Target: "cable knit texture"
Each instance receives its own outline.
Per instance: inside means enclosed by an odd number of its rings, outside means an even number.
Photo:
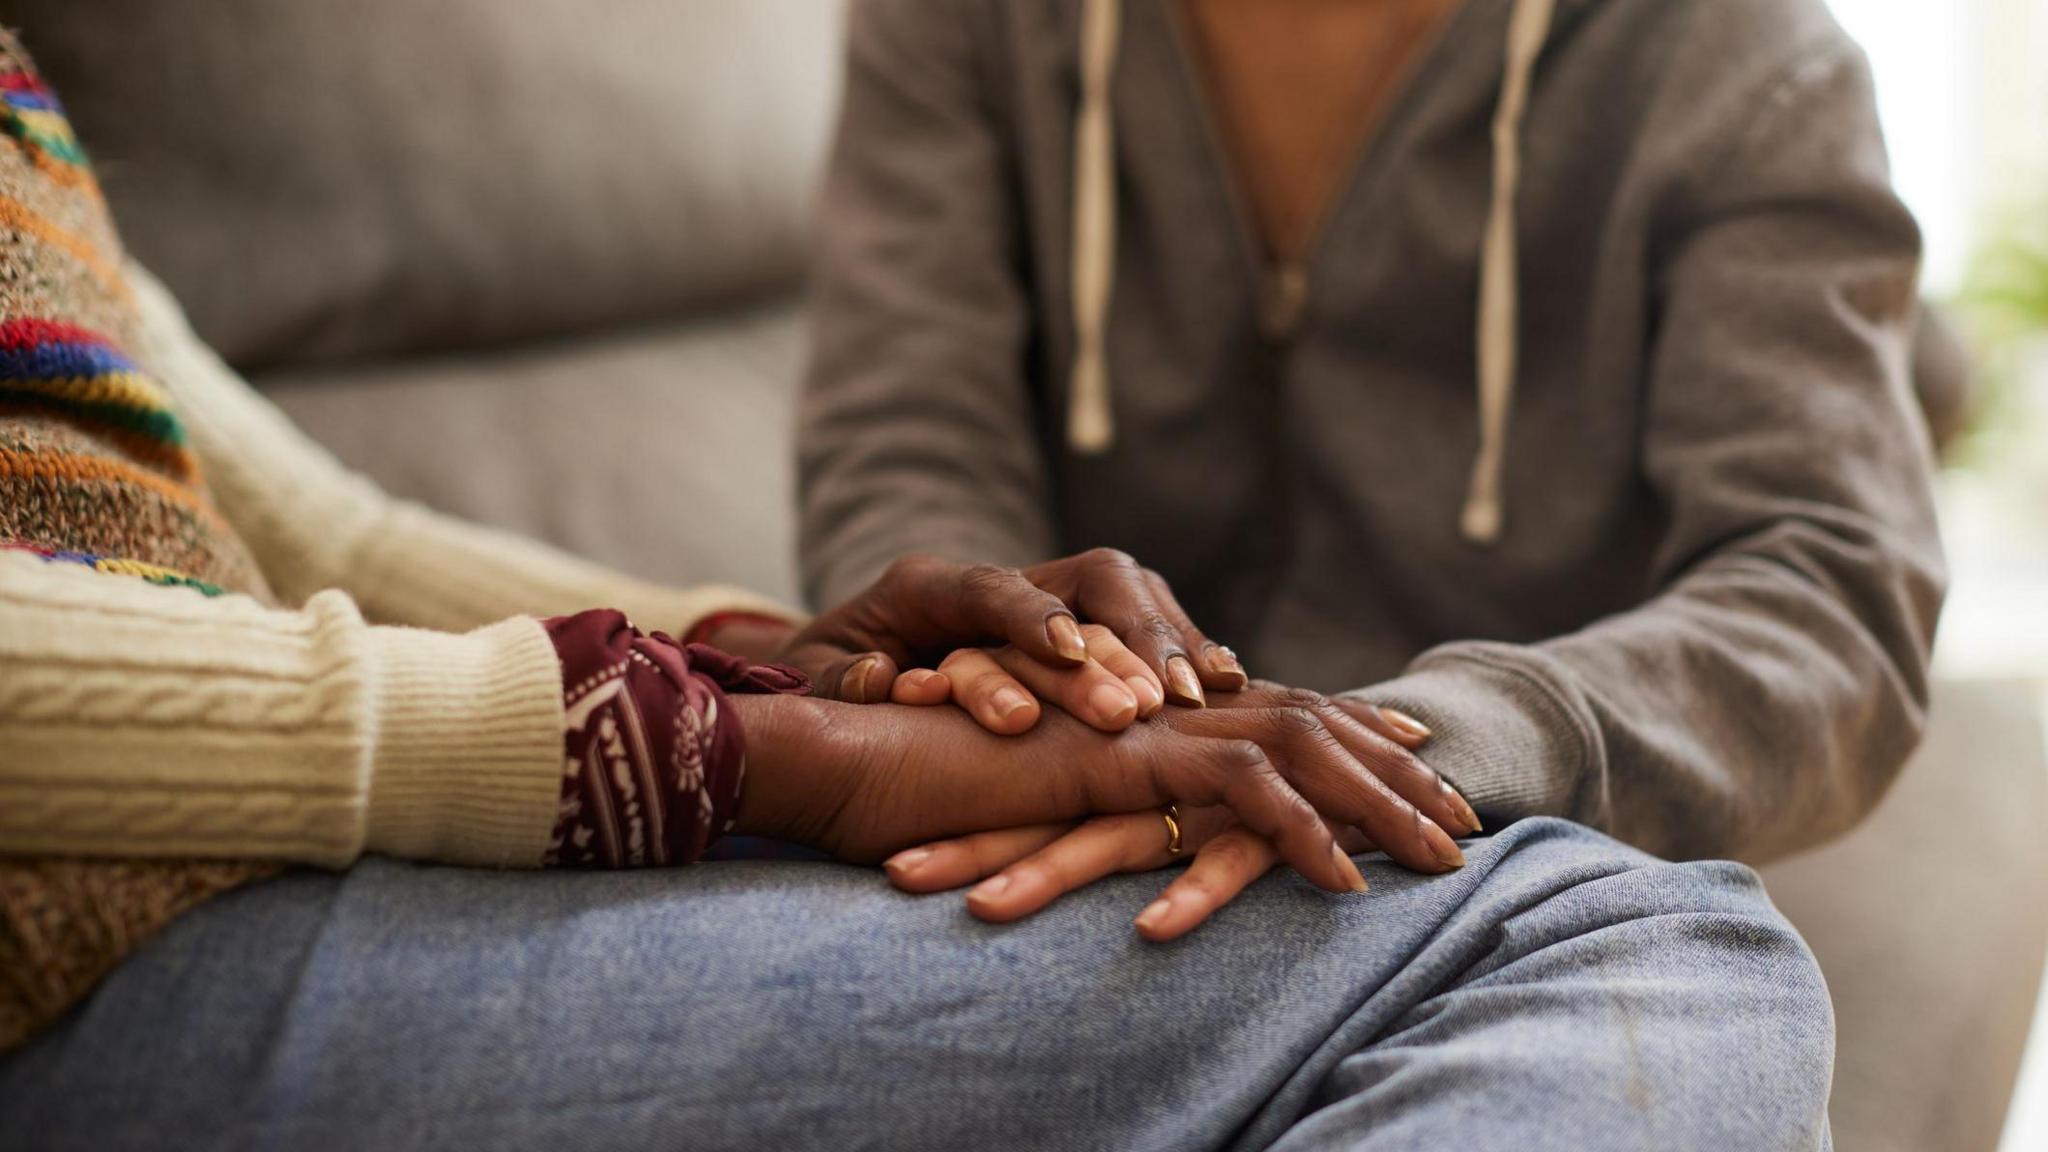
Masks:
[[[537,618],[605,606],[677,634],[716,611],[793,615],[771,602],[730,589],[668,590],[616,574],[509,535],[457,523],[387,496],[320,450],[203,346],[163,288],[124,259],[90,170],[58,103],[11,39],[0,33],[0,505],[0,1051],[56,1018],[155,930],[198,902],[292,862],[342,868],[367,851],[469,865],[538,867],[548,846],[564,766],[561,667]]]

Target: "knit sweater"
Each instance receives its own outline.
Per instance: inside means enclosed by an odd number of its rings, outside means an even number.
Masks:
[[[472,865],[538,867],[549,845],[563,771],[562,677],[554,648],[535,617],[610,606],[649,627],[682,632],[713,611],[789,612],[761,598],[729,588],[664,589],[389,498],[312,443],[199,342],[166,290],[124,258],[96,185],[58,104],[11,40],[0,40],[0,430],[0,1050],[77,996],[138,940],[181,910],[280,861],[341,868],[367,852]]]

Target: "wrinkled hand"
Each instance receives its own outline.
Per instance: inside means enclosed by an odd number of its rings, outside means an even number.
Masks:
[[[1150,940],[1169,940],[1192,930],[1272,867],[1277,858],[1273,845],[1222,808],[1182,808],[1182,855],[1169,855],[1166,825],[1157,811],[1103,816],[1078,824],[1058,823],[999,830],[923,846],[894,856],[885,864],[893,882],[911,892],[943,891],[982,880],[967,896],[970,912],[988,921],[1009,922],[1037,912],[1061,896],[1111,874],[1151,870],[1185,860],[1190,865],[1137,919],[1138,930]],[[1308,714],[1370,774],[1379,800],[1365,805],[1374,818],[1338,830],[1336,841],[1351,853],[1385,849],[1395,860],[1424,872],[1441,872],[1462,865],[1462,854],[1445,832],[1464,836],[1483,830],[1466,801],[1412,753],[1428,739],[1428,730],[1406,715],[1355,700],[1331,700],[1314,694],[1261,683],[1246,692],[1211,698],[1218,709],[1294,709]]]
[[[1150,692],[1181,703],[1201,704],[1206,688],[1226,691],[1245,687],[1248,679],[1231,651],[1208,640],[1187,618],[1163,580],[1119,551],[1100,549],[1020,570],[990,565],[962,565],[928,556],[902,557],[868,590],[817,618],[797,634],[778,658],[809,673],[822,697],[853,702],[941,703],[949,697],[955,678],[924,668],[956,651],[986,644],[1007,645],[1022,663],[1000,662],[1004,683],[989,678],[984,693],[964,703],[978,719],[1008,719],[997,731],[1021,731],[1015,697],[1034,695],[1025,682],[1037,671],[1075,671],[1089,664],[1092,644],[1080,628],[1080,618],[1102,625],[1134,659],[1078,681],[1090,691],[1122,680],[1131,693],[1134,712],[1147,710]],[[987,680],[985,667],[968,670]]]
[[[1060,713],[1051,713],[1026,737],[989,734],[956,709],[854,708],[812,698],[734,697],[749,736],[749,776],[740,811],[740,831],[807,843],[854,862],[875,862],[912,845],[967,834],[1074,820],[1087,815],[1144,812],[1153,822],[1163,804],[1221,808],[1306,878],[1331,891],[1363,890],[1357,868],[1336,844],[1332,827],[1429,828],[1305,708],[1171,709],[1116,736],[1105,736]],[[1400,848],[1411,859],[1429,849],[1403,841]]]

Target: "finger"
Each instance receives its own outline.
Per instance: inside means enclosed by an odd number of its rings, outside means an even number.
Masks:
[[[1345,826],[1336,831],[1336,840],[1346,853],[1355,856],[1379,851],[1378,847],[1362,832],[1355,827]]]
[[[1062,896],[1112,874],[1160,866],[1167,861],[1167,830],[1159,812],[1149,811],[1093,818],[977,885],[966,894],[969,913],[988,922],[1007,923],[1035,913]]]
[[[1068,834],[1077,826],[1070,821],[979,833],[908,849],[885,860],[883,866],[892,883],[903,891],[922,893],[944,891],[958,888],[992,875]]]
[[[943,674],[931,669],[910,669],[899,674],[891,687],[890,701],[897,704],[919,706],[931,706],[948,702],[951,697],[951,681]]]
[[[1249,685],[1249,677],[1233,650],[1208,639],[1194,624],[1177,600],[1168,583],[1157,573],[1148,569],[1145,575],[1155,606],[1179,631],[1184,642],[1192,653],[1192,664],[1203,686],[1216,691],[1241,691]]]
[[[983,564],[961,569],[954,584],[953,603],[944,615],[961,621],[961,633],[1001,638],[1036,661],[1055,668],[1074,667],[1087,659],[1086,645],[1072,611],[1058,597],[1037,587],[1017,569]]]
[[[1229,808],[1246,826],[1274,843],[1283,859],[1312,882],[1331,891],[1362,891],[1363,879],[1351,861],[1342,854],[1317,810],[1280,774],[1258,743],[1232,733],[1221,739],[1192,738],[1179,727],[1186,718],[1210,714],[1169,709],[1149,724],[1134,726],[1116,738],[1092,746],[1097,755],[1053,758],[1045,766],[1044,790],[1061,812],[1125,813],[1176,802],[1188,806],[1219,805]],[[1223,719],[1249,714],[1243,709],[1219,713]]]
[[[1165,697],[1158,675],[1148,667],[1105,626],[1090,623],[1081,628],[1091,658],[1125,683],[1136,697],[1138,716],[1143,719],[1154,714],[1164,705]]]
[[[1311,707],[1277,707],[1252,711],[1242,709],[1177,715],[1174,722],[1182,731],[1219,736],[1243,736],[1248,733],[1273,756],[1283,777],[1319,814],[1339,823],[1357,826],[1397,862],[1421,872],[1438,873],[1463,865],[1462,853],[1445,831],[1381,779],[1373,767],[1361,762]],[[1249,727],[1242,720],[1254,717]]]
[[[1172,616],[1160,603],[1152,577],[1128,555],[1112,549],[1098,549],[1031,569],[1026,574],[1033,582],[1061,595],[1082,617],[1110,628],[1137,657],[1159,677],[1169,700],[1190,707],[1201,707],[1205,702],[1199,676],[1188,654],[1200,651],[1209,642],[1189,626],[1184,633],[1185,616],[1174,603]]]
[[[1052,669],[1009,647],[988,653],[994,663],[1040,700],[1048,701],[1098,730],[1115,733],[1128,727],[1138,719],[1139,699],[1131,686],[1094,660],[1070,669]]]
[[[1038,701],[1030,691],[999,664],[989,652],[981,649],[961,649],[947,656],[937,670],[949,680],[952,698],[986,730],[1002,735],[1015,735],[1028,730],[1038,722],[1041,712]]]
[[[1335,698],[1332,702],[1341,707],[1348,716],[1383,737],[1412,751],[1419,748],[1433,736],[1431,730],[1412,717],[1395,709],[1373,705],[1368,702],[1354,698]]]
[[[1315,807],[1285,779],[1260,745],[1246,739],[1203,742],[1207,755],[1200,767],[1220,775],[1222,799],[1248,828],[1273,844],[1281,857],[1312,882],[1333,892],[1365,890],[1364,878],[1340,848]]]
[[[1374,724],[1388,724],[1381,708],[1357,699],[1324,700],[1317,710],[1355,758],[1430,819],[1454,835],[1472,835],[1484,830],[1471,805],[1442,776],[1416,756],[1409,747]]]
[[[851,703],[880,703],[889,699],[898,674],[898,665],[888,654],[877,651],[846,653],[820,646],[807,646],[790,651],[786,657],[787,662],[801,668],[818,668],[811,672],[814,696]]]
[[[1219,833],[1198,849],[1188,869],[1171,883],[1163,893],[1134,920],[1139,933],[1152,943],[1173,940],[1201,924],[1279,862],[1271,845],[1239,825]]]

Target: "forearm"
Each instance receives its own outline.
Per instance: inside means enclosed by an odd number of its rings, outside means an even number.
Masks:
[[[984,74],[962,6],[866,0],[852,10],[845,107],[822,198],[814,293],[813,365],[800,415],[802,557],[807,593],[822,608],[865,588],[898,556],[921,551],[949,559],[1020,566],[1051,557],[1054,545],[1035,415],[1024,375],[1030,311],[1016,259],[1018,213],[1000,132],[990,117]]]
[[[489,866],[538,866],[547,843],[561,774],[561,682],[553,650],[537,622],[514,619],[467,636],[368,626],[346,596],[324,592],[297,612],[271,610],[243,597],[210,598],[16,555],[0,555],[0,853],[48,855],[270,859],[341,868],[367,852]]]

